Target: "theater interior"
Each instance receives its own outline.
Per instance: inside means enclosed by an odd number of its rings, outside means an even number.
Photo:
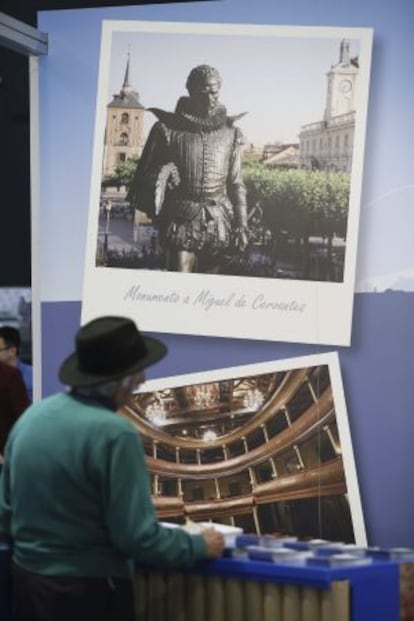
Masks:
[[[193,385],[184,385],[155,392],[138,392],[123,413],[136,427],[142,436],[151,476],[152,490],[159,517],[180,522],[186,519],[194,521],[217,520],[242,527],[245,532],[261,534],[295,534],[305,538],[323,537],[329,539],[348,541],[354,540],[334,402],[328,366],[322,365],[246,377],[238,377]]]

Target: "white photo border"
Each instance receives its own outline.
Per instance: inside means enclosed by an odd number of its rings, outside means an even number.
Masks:
[[[338,353],[334,351],[325,353],[272,361],[261,363],[229,367],[202,372],[173,376],[146,381],[135,393],[159,392],[168,389],[194,385],[243,377],[256,376],[265,374],[326,365],[329,370],[330,381],[342,455],[347,490],[347,494],[354,533],[355,543],[362,546],[367,546],[367,539],[353,449]]]
[[[245,25],[232,24],[114,21],[103,21],[95,125],[94,147],[82,303],[82,323],[101,315],[104,308],[107,314],[121,314],[137,319],[142,330],[172,333],[346,346],[350,346],[360,204],[372,41],[373,33],[371,28],[347,28]],[[352,38],[359,40],[362,62],[359,71],[359,85],[348,220],[345,264],[343,282],[324,282],[207,274],[188,274],[152,270],[96,267],[96,252],[108,82],[112,35],[117,32],[171,34],[195,34],[201,36],[285,37]]]

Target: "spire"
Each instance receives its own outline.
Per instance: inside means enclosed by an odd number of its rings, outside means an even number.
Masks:
[[[350,44],[349,40],[343,38],[340,44],[340,54],[339,63],[342,64],[349,65],[350,63]]]
[[[128,49],[127,59],[123,83],[119,93],[114,93],[112,101],[107,105],[110,107],[116,107],[123,106],[121,107],[143,108],[143,107],[139,100],[139,94],[133,87],[130,82],[130,63],[131,45]]]
[[[129,81],[130,59],[130,47],[129,45],[126,67],[125,72],[124,79],[121,91],[122,94],[128,94],[133,90],[131,86]]]

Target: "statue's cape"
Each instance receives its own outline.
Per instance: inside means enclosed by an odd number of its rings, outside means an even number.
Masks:
[[[225,106],[219,105],[215,110],[212,115],[206,118],[196,116],[190,112],[190,97],[181,97],[178,101],[175,112],[171,112],[156,108],[147,108],[147,110],[153,113],[161,122],[166,124],[170,128],[192,129],[197,130],[211,131],[226,126],[231,127],[238,120],[244,116],[247,112],[232,116],[228,116]]]

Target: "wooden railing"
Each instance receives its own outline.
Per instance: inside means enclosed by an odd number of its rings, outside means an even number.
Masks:
[[[342,458],[338,457],[316,467],[307,469],[294,474],[276,478],[270,481],[253,486],[251,494],[193,502],[184,502],[180,497],[153,496],[158,516],[162,518],[173,516],[187,516],[194,520],[198,520],[220,516],[220,518],[242,514],[250,513],[254,505],[332,495],[338,495],[346,493],[346,486]]]
[[[239,456],[213,463],[199,464],[185,464],[167,461],[149,456],[145,457],[151,473],[171,477],[177,477],[195,479],[207,479],[218,475],[227,476],[243,471],[246,467],[251,467],[288,450],[292,445],[303,441],[320,430],[321,426],[325,425],[334,414],[331,388],[329,387],[324,393],[318,402],[309,407],[290,427],[282,431],[267,442],[258,447]]]

